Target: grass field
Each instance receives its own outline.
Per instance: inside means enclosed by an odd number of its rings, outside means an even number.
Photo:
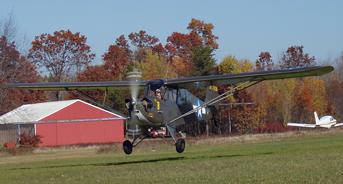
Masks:
[[[33,153],[17,156],[2,154],[0,158],[0,183],[61,183],[65,184],[74,183],[343,183],[343,130],[325,131],[317,131],[292,133],[259,135],[221,138],[201,139],[197,140],[193,139],[188,140],[186,151],[182,154],[177,154],[174,147],[166,144],[149,141],[139,146],[132,155],[127,156],[122,153],[119,146],[110,148],[100,147],[66,148],[38,150]]]

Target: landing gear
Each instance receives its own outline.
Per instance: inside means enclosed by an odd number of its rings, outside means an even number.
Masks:
[[[132,153],[133,149],[133,144],[130,142],[132,141],[126,140],[123,142],[123,149],[126,155],[127,154],[128,155]]]
[[[185,140],[181,138],[177,140],[175,144],[176,148],[176,150],[178,153],[182,153],[184,151],[185,147]]]
[[[178,133],[183,137],[179,138],[178,138],[176,134],[177,134],[176,131],[176,125],[173,123],[169,123],[171,124],[166,124],[167,130],[168,128],[169,133],[172,137],[175,143],[176,150],[178,153],[182,153],[185,149],[185,139],[184,141],[185,135],[181,132]]]
[[[128,153],[128,155],[132,153],[133,149],[133,147],[137,146],[140,143],[148,136],[141,136],[143,135],[136,137],[132,140],[132,142],[129,140],[125,140],[123,143],[123,150],[127,155]]]

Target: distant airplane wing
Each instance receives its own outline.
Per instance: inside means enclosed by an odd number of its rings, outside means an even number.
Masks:
[[[338,123],[334,125],[334,127],[338,127],[343,126],[343,123]]]
[[[161,80],[165,86],[170,87],[176,87],[180,88],[187,87],[190,85],[201,87],[205,87],[211,85],[221,85],[225,84],[229,85],[241,83],[246,82],[257,82],[265,80],[283,79],[290,78],[294,78],[312,76],[319,76],[331,72],[334,68],[331,66],[312,66],[314,67],[299,68],[284,70],[265,71],[259,72],[250,72],[235,74],[210,75],[204,76],[187,77],[183,78],[173,79],[167,79]],[[58,82],[36,83],[15,83],[7,84],[7,87],[12,87],[17,88],[37,90],[92,90],[96,89],[119,88],[127,88],[133,85],[132,81],[109,81],[87,82]],[[154,81],[161,81],[157,80],[145,81],[139,81],[133,84],[139,86],[143,86]]]
[[[317,126],[314,124],[309,124],[295,123],[287,123],[288,126],[302,127],[309,128],[314,128]]]

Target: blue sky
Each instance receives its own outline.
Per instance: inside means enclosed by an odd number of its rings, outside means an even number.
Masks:
[[[24,1],[14,0],[0,0],[0,20],[12,12],[20,33],[25,35],[30,42],[37,35],[44,33],[52,33],[57,30],[66,29],[86,35],[88,39],[88,43],[96,54],[98,62],[102,55],[120,34],[127,35],[132,32],[136,32],[140,30],[146,30],[149,34],[157,36],[163,44],[172,32],[187,32],[186,28],[188,23],[193,17],[214,24],[215,28],[214,32],[219,38],[219,48],[215,54],[215,58],[219,61],[227,55],[233,55],[240,59],[256,60],[260,51],[270,51],[276,61],[289,45],[304,45],[305,51],[314,56],[319,60],[338,57],[343,50],[343,10],[343,1],[335,0],[253,0],[228,1],[210,0],[182,0],[164,1],[160,0],[132,1],[114,1],[104,0],[100,1],[80,0],[61,0],[57,1],[41,0]]]

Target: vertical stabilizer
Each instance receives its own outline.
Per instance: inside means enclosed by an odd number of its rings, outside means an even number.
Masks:
[[[316,112],[314,112],[315,121],[316,125],[319,125],[319,121],[320,123],[318,116]]]

